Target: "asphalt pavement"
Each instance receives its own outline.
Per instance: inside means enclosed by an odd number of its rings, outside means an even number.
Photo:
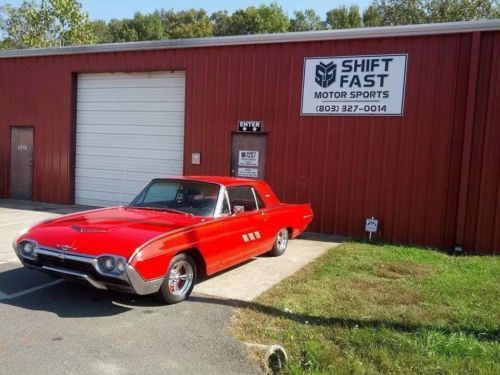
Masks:
[[[336,244],[335,239],[308,235],[308,239],[292,241],[286,255],[278,258],[260,257],[211,278],[197,285],[193,294],[188,300],[177,305],[163,306],[150,296],[138,296],[99,290],[53,278],[38,272],[24,269],[16,258],[11,246],[12,239],[22,228],[40,220],[87,208],[0,200],[0,374],[117,374],[169,374],[173,373],[194,374],[260,374],[261,370],[247,355],[245,346],[228,334],[228,322],[238,301],[248,301]],[[260,284],[251,281],[265,279]]]

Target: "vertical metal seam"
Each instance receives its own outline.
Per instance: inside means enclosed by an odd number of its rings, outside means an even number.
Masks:
[[[472,159],[473,139],[473,131],[477,94],[477,85],[479,71],[481,32],[475,32],[471,34],[472,39],[471,48],[469,59],[469,70],[467,90],[467,97],[464,128],[464,134],[462,148],[462,155],[460,185],[458,197],[457,222],[457,227],[455,237],[455,245],[463,245],[464,239],[466,219],[467,202],[469,193],[470,167]]]

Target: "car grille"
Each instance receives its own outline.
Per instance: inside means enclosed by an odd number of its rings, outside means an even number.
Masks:
[[[97,271],[95,269],[92,265],[88,263],[65,259],[64,260],[56,257],[48,256],[39,253],[38,258],[38,262],[42,265],[54,267],[65,268],[80,271],[88,274],[93,276],[98,275]]]
[[[89,275],[94,279],[98,281],[110,284],[125,286],[129,286],[128,282],[124,280],[111,277],[104,276],[97,272],[93,265],[85,262],[81,262],[73,260],[67,259],[61,259],[57,257],[53,256],[49,256],[44,254],[38,254],[37,261],[29,261],[25,260],[25,262],[31,265],[38,267],[46,266],[50,267],[61,268],[71,270],[79,271]]]

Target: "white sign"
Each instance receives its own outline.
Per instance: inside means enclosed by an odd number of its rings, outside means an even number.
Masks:
[[[366,232],[375,233],[377,232],[378,224],[378,219],[368,218],[366,220],[365,226],[365,230]]]
[[[241,177],[246,177],[257,178],[258,176],[258,169],[254,168],[238,168],[238,176]]]
[[[239,166],[250,167],[258,167],[259,161],[259,151],[241,150],[239,152],[238,164]]]
[[[302,96],[301,115],[343,115],[366,116],[403,115],[407,59],[407,54],[399,54],[395,55],[373,55],[334,57],[305,58],[304,65]]]

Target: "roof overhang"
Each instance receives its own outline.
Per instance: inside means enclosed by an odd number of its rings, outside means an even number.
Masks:
[[[260,44],[308,42],[321,41],[357,39],[380,38],[448,34],[466,33],[486,31],[500,31],[500,18],[491,20],[484,20],[461,22],[379,27],[370,27],[350,29],[298,32],[217,37],[194,38],[167,40],[115,43],[46,48],[37,48],[0,51],[0,58],[30,57],[43,56],[100,53],[171,49],[213,47]]]

